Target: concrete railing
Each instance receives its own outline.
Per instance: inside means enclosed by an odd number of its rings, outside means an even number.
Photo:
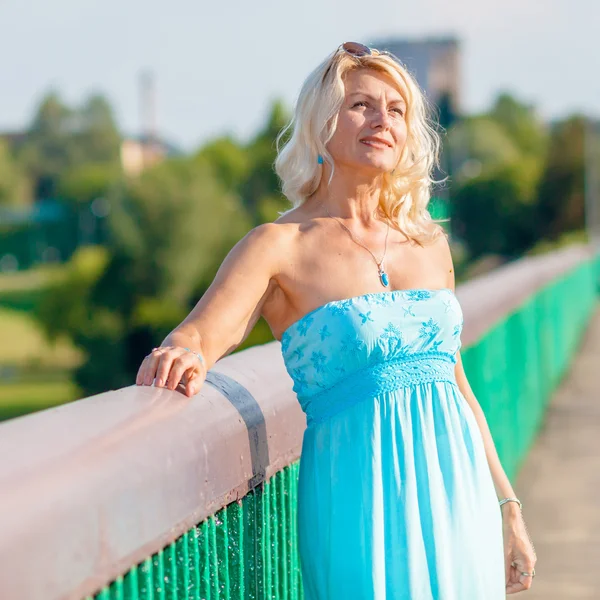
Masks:
[[[282,360],[279,342],[273,342],[230,355],[213,366],[200,393],[191,399],[178,392],[161,388],[132,386],[108,392],[0,424],[0,599],[5,600],[51,600],[61,598],[82,598],[97,591],[158,550],[167,547],[182,534],[299,459],[306,423]],[[500,319],[514,311],[540,289],[594,257],[588,246],[575,246],[546,255],[522,259],[456,288],[465,319],[462,336],[463,348],[477,341]],[[572,298],[573,306],[577,307],[578,298]]]

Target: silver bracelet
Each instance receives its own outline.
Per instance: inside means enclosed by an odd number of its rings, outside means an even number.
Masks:
[[[193,351],[189,348],[185,348],[184,346],[184,350],[191,352],[197,356],[203,365],[204,367],[205,363],[204,359],[201,354]]]
[[[509,502],[516,502],[519,504],[519,508],[522,509],[522,504],[520,500],[517,498],[514,497],[510,498],[505,498],[499,501],[499,504],[501,507],[504,503]]]

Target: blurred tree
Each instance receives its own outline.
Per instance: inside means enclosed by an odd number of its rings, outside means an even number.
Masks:
[[[215,247],[240,238],[249,228],[246,214],[240,207],[236,197],[225,192],[216,177],[212,166],[205,161],[178,158],[169,160],[143,172],[141,176],[116,189],[110,201],[111,209],[109,220],[113,237],[112,246],[115,252],[115,266],[122,260],[130,264],[125,285],[131,297],[168,297],[170,301],[183,305],[187,300],[196,280],[213,263]],[[115,297],[111,282],[106,289],[107,295],[105,304],[112,305]],[[114,306],[124,306],[119,300]]]
[[[113,164],[119,164],[121,136],[117,127],[112,108],[106,98],[99,94],[92,94],[75,113],[76,124],[73,143],[76,149],[77,156],[82,163]]]
[[[537,234],[540,238],[545,237],[555,240],[563,233],[584,228],[585,222],[585,202],[584,179],[585,160],[584,151],[585,117],[578,114],[556,123],[552,128],[550,146],[544,171],[540,181],[538,195]]]
[[[500,166],[468,181],[452,190],[453,220],[453,228],[464,240],[470,254],[469,259],[476,260],[487,254],[498,254],[508,258],[518,257],[535,242],[536,194],[536,186],[539,179],[540,163],[536,158],[528,157]]]
[[[111,187],[121,181],[123,175],[119,166],[111,163],[89,163],[84,165],[71,168],[64,171],[57,184],[57,196],[62,200],[71,205],[88,204],[97,198],[108,194]]]
[[[57,183],[56,195],[65,207],[66,212],[65,221],[71,223],[70,231],[75,238],[72,242],[76,245],[85,244],[102,244],[106,242],[108,232],[106,216],[110,208],[107,198],[112,188],[118,185],[124,177],[121,166],[111,163],[89,163],[83,165],[70,168],[63,172]]]
[[[210,163],[224,188],[238,195],[246,208],[254,225],[278,218],[278,212],[290,207],[289,203],[280,190],[280,183],[274,169],[274,162],[276,158],[276,137],[290,118],[281,100],[275,100],[272,104],[265,124],[246,145],[239,144],[229,136],[220,137],[208,142],[196,154],[195,159]]]
[[[275,199],[279,199],[280,211],[290,207],[289,201],[280,192],[280,182],[274,169],[274,163],[277,154],[276,145],[276,137],[288,120],[288,115],[282,102],[278,100],[273,103],[266,124],[246,147],[247,152],[250,162],[250,169],[247,176],[241,184],[239,191],[244,203],[252,216],[254,225],[262,224],[264,214],[260,206],[262,198],[272,206]]]
[[[448,133],[448,141],[453,157],[453,170],[455,183],[459,185],[473,177],[517,160],[521,154],[519,149],[506,130],[498,123],[488,116],[476,116],[463,119],[455,124]]]
[[[538,117],[534,107],[520,102],[508,94],[504,93],[498,96],[494,105],[488,115],[506,131],[512,141],[523,154],[539,157],[543,156],[547,149],[549,138],[547,127]]]
[[[120,157],[120,137],[109,104],[102,96],[93,95],[78,109],[73,109],[64,104],[57,92],[53,91],[44,97],[34,117],[24,142],[19,149],[19,157],[33,182],[35,198],[51,197],[55,195],[59,179],[64,173],[87,163],[103,163],[118,164]]]
[[[57,272],[52,282],[43,293],[43,299],[37,305],[35,309],[37,317],[43,325],[48,339],[53,342],[64,332],[79,342],[81,332],[89,331],[94,325],[93,321],[94,313],[91,294],[94,286],[106,268],[109,260],[109,254],[106,248],[99,246],[87,246],[79,248],[74,252],[69,261]]]
[[[437,103],[437,108],[438,114],[437,121],[442,129],[447,130],[455,123],[458,118],[458,115],[453,103],[453,96],[447,91],[441,93]]]
[[[74,162],[73,149],[68,142],[70,126],[71,110],[62,101],[57,93],[53,91],[46,95],[38,108],[28,132],[25,142],[21,147],[19,155],[32,181],[36,198],[53,196],[56,182],[61,172]]]
[[[195,157],[197,160],[209,162],[213,167],[217,176],[221,183],[227,190],[238,192],[242,184],[249,175],[251,164],[250,156],[246,149],[229,136],[224,136],[210,141],[203,146],[197,153]]]
[[[489,113],[466,118],[454,125],[449,133],[449,143],[452,148],[454,181],[451,192],[452,202],[451,208],[453,231],[464,240],[473,260],[489,253],[496,253],[506,257],[516,257],[537,239],[536,215],[537,187],[541,175],[549,141],[547,128],[538,118],[532,107],[519,102],[507,94],[501,94]]]
[[[28,181],[25,176],[21,167],[13,157],[8,145],[4,140],[0,138],[0,206],[9,206],[13,207],[28,206],[31,204],[31,188]]]

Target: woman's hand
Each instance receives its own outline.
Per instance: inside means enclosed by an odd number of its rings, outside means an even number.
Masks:
[[[505,557],[505,571],[506,593],[510,594],[529,589],[533,581],[532,575],[525,575],[521,573],[533,573],[537,558],[534,548],[527,531],[523,518],[520,512],[512,513],[503,523],[503,530]]]
[[[205,379],[206,373],[203,363],[198,355],[186,348],[175,346],[166,346],[153,349],[151,353],[146,356],[140,366],[136,379],[136,385],[151,385],[156,380],[155,387],[164,387],[175,390],[180,382],[185,388],[186,395],[191,396],[197,393]]]

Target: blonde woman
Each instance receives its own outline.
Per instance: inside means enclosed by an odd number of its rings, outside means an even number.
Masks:
[[[136,383],[176,388],[181,383],[189,396],[198,392],[214,362],[239,346],[262,314],[280,343],[284,362],[307,420],[301,455],[298,494],[298,541],[306,600],[399,599],[426,600],[497,600],[531,586],[536,558],[520,511],[521,506],[501,466],[486,421],[464,373],[460,353],[463,315],[454,291],[453,264],[446,235],[428,214],[432,168],[438,161],[439,139],[429,123],[425,98],[410,74],[393,55],[351,42],[343,44],[308,76],[301,90],[292,121],[280,135],[289,134],[274,164],[292,208],[274,221],[252,229],[228,254],[213,282],[187,318],[141,364]]]

